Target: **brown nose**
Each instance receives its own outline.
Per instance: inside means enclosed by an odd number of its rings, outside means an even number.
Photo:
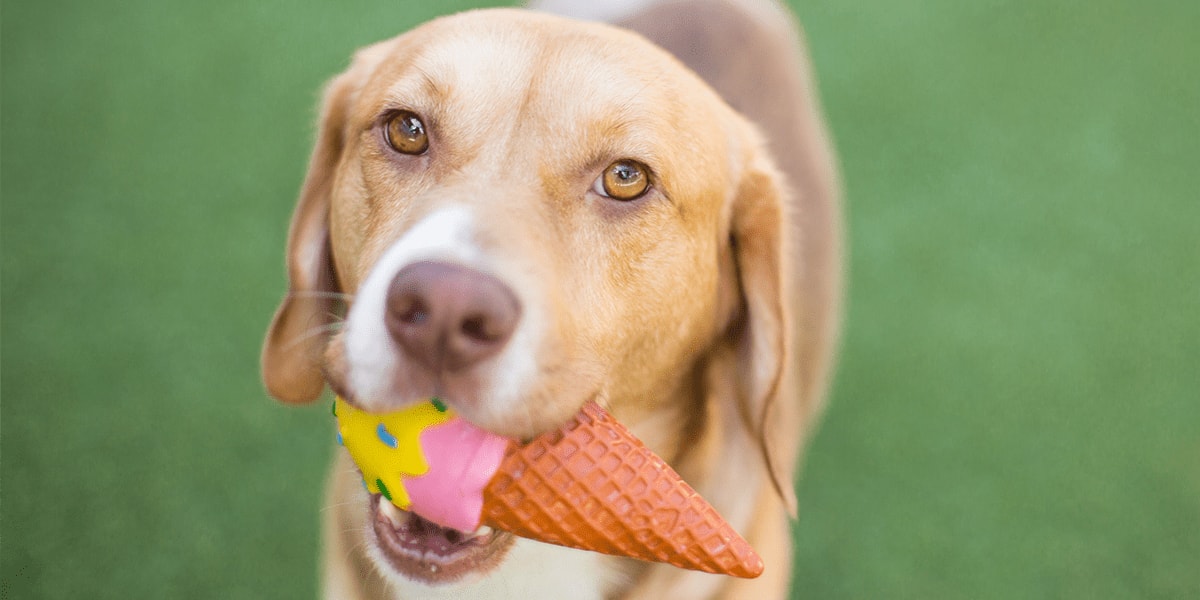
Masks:
[[[418,262],[401,269],[391,283],[387,297],[385,322],[391,335],[409,358],[434,371],[454,371],[469,367],[498,352],[505,345],[520,319],[520,306],[515,296],[507,286],[492,276],[460,266],[438,262]]]

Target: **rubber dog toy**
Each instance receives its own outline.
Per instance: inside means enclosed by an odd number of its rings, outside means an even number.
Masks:
[[[758,554],[713,508],[668,465],[596,403],[587,403],[571,422],[524,445],[473,426],[436,399],[385,415],[367,413],[338,398],[334,404],[339,439],[361,470],[369,492],[381,494],[399,508],[443,526],[470,533],[483,524],[527,538],[563,546],[669,564],[683,568],[750,578],[760,575],[764,566]]]

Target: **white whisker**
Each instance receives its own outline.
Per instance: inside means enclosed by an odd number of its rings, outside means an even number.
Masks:
[[[311,338],[324,334],[331,333],[338,331],[344,326],[344,322],[338,321],[320,325],[309,329],[297,336],[284,347],[287,349],[291,349],[303,343]]]
[[[353,300],[354,295],[340,292],[314,291],[293,291],[289,290],[286,297],[293,298],[305,298],[328,299],[342,300],[348,302]]]

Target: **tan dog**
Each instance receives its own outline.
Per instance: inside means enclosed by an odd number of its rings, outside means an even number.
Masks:
[[[836,332],[839,285],[839,216],[834,166],[790,17],[773,3],[695,0],[654,4],[611,16],[674,52],[703,79],[666,51],[623,29],[520,10],[487,10],[446,17],[362,50],[327,89],[318,139],[287,242],[290,288],[267,335],[262,368],[269,393],[286,402],[312,402],[327,384],[358,406],[381,413],[436,394],[479,427],[525,439],[561,424],[595,398],[681,472],[762,554],[768,569],[760,579],[743,581],[546,545],[491,531],[454,532],[392,508],[366,492],[352,462],[339,450],[331,478],[325,524],[325,595],[330,598],[782,598],[787,590],[791,559],[788,514],[795,511],[792,477],[803,438],[819,412]],[[581,11],[586,3],[567,3],[565,11]]]

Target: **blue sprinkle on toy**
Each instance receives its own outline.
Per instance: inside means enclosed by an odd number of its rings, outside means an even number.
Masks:
[[[398,448],[398,442],[396,438],[388,432],[383,423],[379,423],[376,430],[378,438],[386,445],[391,448]]]

